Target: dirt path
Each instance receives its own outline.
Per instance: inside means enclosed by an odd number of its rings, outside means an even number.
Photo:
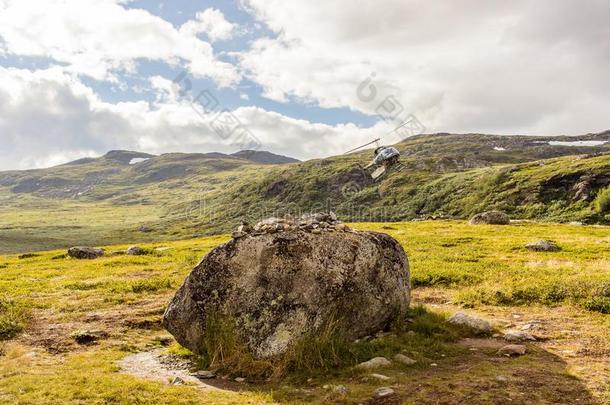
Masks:
[[[204,382],[209,380],[203,380],[191,374],[188,361],[179,358],[175,356],[167,355],[163,353],[164,349],[157,349],[150,351],[142,352],[127,356],[118,362],[122,372],[139,378],[157,381],[167,384],[186,385],[190,385],[202,390],[223,390],[228,391],[231,389],[221,388],[216,384],[212,385]]]

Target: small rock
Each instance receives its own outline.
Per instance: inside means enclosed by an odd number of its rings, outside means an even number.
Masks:
[[[374,358],[373,358],[368,361],[361,363],[356,366],[356,368],[361,369],[367,370],[382,367],[386,367],[391,365],[390,361],[384,357],[376,357]]]
[[[430,366],[432,367],[436,367],[439,365],[436,363],[431,363]]]
[[[382,388],[378,388],[375,392],[375,397],[378,398],[382,398],[390,396],[395,394],[395,392],[392,388],[386,387],[380,387]]]
[[[552,252],[560,251],[561,247],[556,244],[555,242],[547,240],[539,240],[539,241],[527,244],[525,247],[528,249],[533,251]]]
[[[416,360],[414,360],[402,354],[396,354],[393,359],[397,362],[401,363],[405,365],[411,365],[416,364]]]
[[[104,331],[94,330],[90,331],[89,330],[85,331],[81,331],[75,332],[72,336],[77,343],[83,345],[91,344],[95,342],[100,339],[107,337],[108,333]]]
[[[181,378],[177,376],[175,377],[174,377],[171,383],[171,385],[184,385],[184,380]]]
[[[522,345],[511,344],[509,345],[504,346],[498,350],[498,354],[501,355],[510,357],[513,356],[517,356],[524,355],[526,352],[526,346]]]
[[[195,377],[201,379],[212,379],[216,377],[216,376],[213,372],[206,370],[201,370],[191,374]]]
[[[71,247],[68,251],[68,256],[77,259],[95,259],[104,255],[104,251],[98,248],[88,247],[76,246],[78,247]]]
[[[508,332],[504,335],[504,339],[510,342],[534,341],[538,340],[533,336],[523,331],[514,331],[512,332]]]
[[[235,378],[235,381],[239,383],[242,383],[246,381],[246,379],[242,377],[239,377]]]
[[[504,376],[500,375],[496,377],[496,381],[503,382],[507,382],[508,380],[508,378]]]
[[[335,229],[338,231],[344,231],[348,230],[348,227],[345,225],[340,223],[336,225],[335,224]]]
[[[471,329],[478,335],[489,335],[492,331],[492,327],[490,323],[486,320],[473,316],[458,312],[448,319],[449,324],[469,327]]]
[[[348,388],[343,385],[338,385],[333,388],[333,390],[334,392],[341,395],[345,395],[349,392]]]
[[[232,235],[231,235],[233,239],[238,239],[246,236],[247,234],[244,232],[237,231],[233,232]]]
[[[143,255],[146,253],[145,250],[138,246],[132,246],[128,248],[126,252],[127,255]]]
[[[384,375],[378,374],[372,373],[374,374],[370,374],[369,376],[376,379],[384,381],[389,381],[390,379],[390,377]]]

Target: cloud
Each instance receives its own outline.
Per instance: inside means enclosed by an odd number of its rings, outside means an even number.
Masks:
[[[205,114],[199,106],[195,108],[188,101],[178,98],[170,81],[162,77],[151,77],[151,86],[158,89],[162,95],[153,103],[141,102],[104,103],[90,88],[60,68],[33,71],[0,67],[0,170],[45,167],[86,156],[99,156],[113,149],[128,149],[153,153],[182,152],[234,152],[240,149],[236,133],[227,137],[216,132],[212,123],[217,114]],[[371,138],[376,131],[388,130],[384,123],[372,128],[362,129],[351,124],[332,126],[287,117],[281,114],[255,107],[243,107],[231,112],[242,128],[249,131],[260,141],[260,148],[303,158],[321,157],[333,153],[340,153]]]
[[[250,49],[240,55],[241,65],[249,79],[261,84],[266,97],[279,101],[291,99],[313,102],[323,107],[346,107],[374,115],[384,98],[392,95],[404,107],[405,113],[413,113],[432,131],[512,133],[564,133],[573,134],[608,129],[610,78],[606,73],[610,68],[610,29],[605,20],[610,13],[610,3],[599,0],[576,5],[567,0],[516,1],[512,2],[464,0],[440,3],[409,0],[363,1],[356,7],[348,0],[325,2],[266,0],[243,0],[250,12],[276,34],[273,38],[259,38]],[[378,96],[369,102],[358,96],[357,87],[373,73],[372,83]]]
[[[202,33],[205,33],[212,42],[229,39],[236,33],[236,26],[226,20],[224,14],[217,9],[209,8],[201,12],[197,12],[195,20],[187,21],[180,29],[180,32],[189,35],[194,35]]]
[[[4,42],[4,53],[49,58],[64,66],[66,71],[86,75],[99,80],[119,81],[118,73],[134,71],[134,62],[139,59],[157,60],[172,64],[184,63],[194,75],[211,78],[222,86],[235,85],[241,78],[235,66],[216,59],[212,46],[187,30],[178,30],[170,23],[144,10],[124,8],[121,1],[107,0],[46,0],[43,6],[35,0],[5,0],[0,3],[0,36]],[[220,24],[211,35],[228,35],[226,24]],[[203,19],[191,23],[200,25],[211,19],[204,11]]]

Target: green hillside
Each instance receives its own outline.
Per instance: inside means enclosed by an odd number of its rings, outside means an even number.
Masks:
[[[19,252],[64,247],[76,244],[103,244],[189,238],[227,231],[243,220],[253,221],[272,215],[297,215],[306,211],[334,210],[344,219],[354,221],[401,221],[433,217],[466,218],[477,212],[493,208],[505,210],[515,219],[529,219],[563,222],[608,223],[610,172],[610,143],[587,146],[590,141],[609,142],[609,132],[578,137],[544,137],[436,134],[413,137],[397,145],[403,155],[405,170],[391,173],[378,183],[373,183],[362,168],[373,157],[370,150],[347,155],[293,163],[287,158],[262,152],[227,155],[218,153],[198,154],[173,153],[156,156],[134,152],[114,151],[100,158],[87,158],[48,169],[0,172],[0,252]],[[585,141],[582,146],[567,146],[563,142]]]

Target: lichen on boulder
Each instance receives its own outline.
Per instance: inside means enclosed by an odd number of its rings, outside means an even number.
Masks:
[[[219,315],[233,321],[237,337],[255,358],[267,358],[284,353],[302,337],[316,333],[331,322],[340,322],[346,338],[357,339],[383,330],[408,309],[410,298],[410,284],[408,260],[403,249],[395,239],[383,233],[352,231],[330,231],[312,232],[311,224],[275,226],[277,221],[268,221],[273,232],[241,230],[238,237],[212,250],[190,274],[169,305],[164,315],[163,324],[180,344],[199,354],[205,352],[206,334],[210,318]]]

